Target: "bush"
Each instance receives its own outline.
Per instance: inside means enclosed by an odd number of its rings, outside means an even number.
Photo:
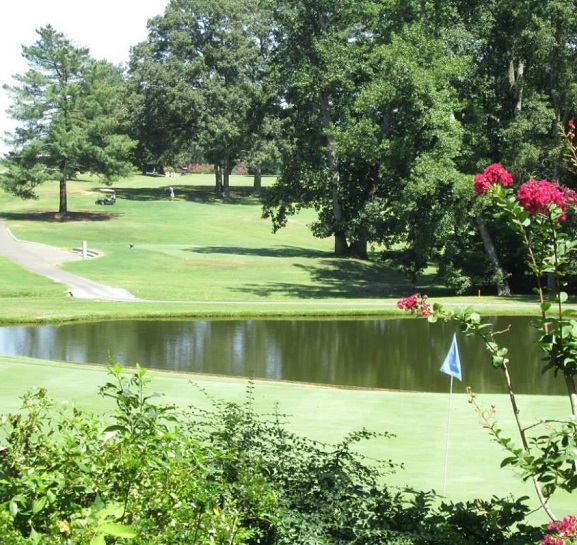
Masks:
[[[190,165],[189,166],[189,173],[206,174],[213,174],[214,172],[214,167],[212,164],[204,163],[195,163]]]
[[[254,386],[249,382],[246,402],[238,404],[215,401],[212,411],[184,410],[152,402],[155,396],[146,392],[148,380],[141,368],[127,375],[116,365],[110,369],[111,380],[101,387],[101,394],[114,400],[117,408],[108,420],[50,400],[45,390],[34,390],[24,396],[21,412],[2,417],[6,445],[0,452],[0,533],[5,543],[102,544],[124,542],[161,545],[224,543],[231,544],[390,544],[406,545],[445,544],[525,544],[535,542],[533,528],[516,527],[528,512],[522,501],[494,500],[463,505],[442,504],[433,492],[390,492],[385,483],[388,475],[399,468],[393,463],[366,459],[354,450],[357,444],[376,435],[365,430],[352,433],[335,445],[327,445],[287,432],[283,414],[258,415],[253,408]]]

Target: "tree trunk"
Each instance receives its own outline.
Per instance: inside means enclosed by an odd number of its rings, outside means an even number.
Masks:
[[[331,191],[333,204],[333,216],[335,227],[334,235],[335,239],[335,257],[345,257],[349,256],[349,247],[341,226],[344,219],[343,209],[339,197],[340,176],[338,169],[338,161],[335,140],[331,137],[327,135],[327,162],[330,173],[330,177],[329,186]],[[331,110],[329,96],[323,95],[321,99],[322,103],[324,129],[328,130],[331,123]]]
[[[337,233],[335,233],[334,238],[334,252],[336,257],[347,257],[350,255],[348,243],[345,235]]]
[[[224,170],[223,183],[223,196],[228,197],[230,194],[230,174],[228,168]]]
[[[255,170],[254,178],[253,183],[253,195],[257,196],[261,196],[262,194],[262,181],[261,168],[259,165]]]
[[[214,164],[215,184],[215,192],[218,196],[222,195],[222,171],[220,165],[217,163]]]
[[[230,163],[230,158],[225,151],[222,163],[222,194],[225,198],[230,196],[230,174],[233,167]]]
[[[364,260],[368,260],[368,256],[367,241],[365,240],[356,240],[351,242],[350,247],[350,256],[355,258]]]
[[[227,157],[224,162],[223,183],[223,196],[228,197],[230,196],[230,173],[233,167],[229,163],[229,158]]]
[[[67,185],[66,177],[63,175],[60,180],[59,189],[59,214],[64,217],[67,213],[67,192],[66,183]]]
[[[524,61],[519,61],[516,67],[512,55],[509,59],[508,73],[508,77],[510,88],[515,91],[516,95],[515,100],[515,112],[521,112],[523,105],[523,88],[522,81],[524,74]]]
[[[486,253],[491,262],[496,276],[499,280],[496,287],[498,296],[506,296],[511,295],[511,291],[502,268],[495,248],[492,239],[483,219],[479,213],[476,217],[476,221],[479,232],[483,242]]]

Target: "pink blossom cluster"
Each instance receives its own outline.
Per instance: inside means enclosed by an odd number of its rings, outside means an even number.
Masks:
[[[567,545],[573,543],[577,543],[577,519],[574,515],[569,515],[562,520],[549,523],[548,528],[549,533],[544,536],[539,545]]]
[[[431,314],[430,305],[426,301],[428,296],[424,294],[423,295],[417,293],[415,294],[397,301],[397,307],[403,311],[410,312],[419,316],[426,317]]]
[[[513,183],[513,177],[501,164],[495,163],[486,167],[482,174],[479,174],[474,177],[474,189],[477,195],[484,195],[492,185],[499,185],[506,187]]]
[[[567,188],[563,188],[556,182],[545,180],[539,180],[531,179],[520,186],[517,195],[520,204],[526,212],[532,215],[540,214],[548,214],[551,203],[557,205],[562,212],[565,212],[568,203],[575,205],[577,202],[577,194],[573,191]],[[566,220],[566,215],[563,213],[559,219]]]
[[[565,135],[571,139],[574,138],[575,134],[575,129],[576,127],[575,122],[572,118],[568,121],[568,125],[569,129]]]

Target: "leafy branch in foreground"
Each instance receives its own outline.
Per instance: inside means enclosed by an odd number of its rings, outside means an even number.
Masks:
[[[1,417],[0,478],[0,535],[10,544],[99,545],[128,542],[132,545],[217,544],[292,544],[439,545],[447,543],[474,545],[525,545],[536,541],[540,531],[522,523],[529,511],[522,498],[516,501],[505,499],[477,500],[463,504],[443,503],[434,492],[390,489],[386,484],[388,475],[401,467],[390,461],[370,460],[359,453],[359,443],[384,435],[365,430],[353,431],[336,444],[324,444],[288,431],[285,416],[275,411],[271,416],[255,411],[255,387],[249,383],[245,402],[235,403],[214,400],[211,410],[183,409],[158,402],[157,395],[148,393],[149,380],[143,368],[127,371],[116,365],[109,367],[109,379],[99,390],[114,402],[114,411],[107,418],[51,401],[45,390],[32,390],[24,396],[21,411]]]
[[[564,378],[571,409],[571,418],[561,421],[544,419],[528,426],[522,422],[509,371],[508,349],[498,342],[499,335],[506,332],[498,332],[472,308],[449,310],[438,304],[429,305],[425,296],[419,295],[399,301],[398,308],[426,318],[432,323],[440,319],[456,322],[463,333],[481,338],[490,355],[491,366],[502,371],[521,444],[520,448],[497,426],[493,413],[482,409],[473,394],[470,398],[492,436],[509,453],[501,464],[520,468],[524,479],[532,479],[541,505],[553,521],[557,519],[547,502],[557,489],[572,492],[577,489],[577,469],[575,455],[577,444],[577,394],[575,384],[577,369],[577,321],[571,318],[574,311],[566,308],[568,296],[564,289],[568,267],[577,246],[577,240],[571,239],[564,229],[564,222],[577,204],[577,196],[574,191],[560,186],[557,182],[530,180],[520,185],[516,192],[511,187],[514,178],[500,164],[493,164],[474,178],[474,188],[479,198],[497,206],[505,215],[522,240],[526,251],[528,268],[534,277],[540,314],[533,326],[541,333],[536,345],[543,351],[545,362],[543,372],[548,370]]]

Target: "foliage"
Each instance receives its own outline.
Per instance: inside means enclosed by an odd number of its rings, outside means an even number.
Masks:
[[[257,2],[253,0],[232,1],[178,0],[168,4],[164,14],[150,20],[148,39],[134,47],[131,57],[128,81],[135,114],[133,130],[140,143],[138,154],[141,162],[191,162],[193,152],[198,152],[215,167],[217,193],[229,194],[229,176],[236,163],[255,152],[266,113],[268,96],[263,91],[263,55],[268,50],[263,43],[267,36],[265,20]]]
[[[101,544],[111,543],[158,544],[190,543],[332,544],[346,543],[415,545],[468,544],[516,544],[536,542],[536,529],[521,524],[528,511],[522,500],[475,501],[465,504],[441,503],[433,492],[391,491],[386,486],[387,473],[400,469],[394,462],[367,460],[355,450],[358,443],[376,435],[366,430],[351,433],[336,445],[327,445],[287,432],[282,414],[260,415],[254,411],[255,387],[249,384],[245,403],[225,403],[214,399],[213,410],[180,409],[154,402],[156,395],[147,393],[149,380],[141,367],[127,374],[118,366],[110,367],[110,379],[99,390],[116,404],[111,421],[52,401],[44,389],[26,393],[20,412],[2,417],[4,444],[0,453],[0,533],[12,543]]]
[[[240,487],[232,491],[214,466],[223,453],[202,448],[192,436],[176,432],[173,407],[152,404],[153,395],[145,394],[146,374],[139,368],[129,377],[125,377],[118,366],[111,369],[112,380],[101,387],[101,393],[113,399],[118,407],[109,425],[92,415],[58,406],[49,400],[44,389],[25,395],[21,413],[3,418],[7,441],[1,459],[1,482],[0,491],[3,521],[7,532],[17,532],[34,543],[48,538],[53,543],[105,543],[106,534],[131,539],[133,543],[209,543],[227,536],[227,543],[244,543],[249,536],[259,532],[246,528],[238,504],[243,500]],[[274,507],[274,497],[262,480],[254,479],[252,497],[257,504]],[[249,467],[243,478],[251,480]]]

